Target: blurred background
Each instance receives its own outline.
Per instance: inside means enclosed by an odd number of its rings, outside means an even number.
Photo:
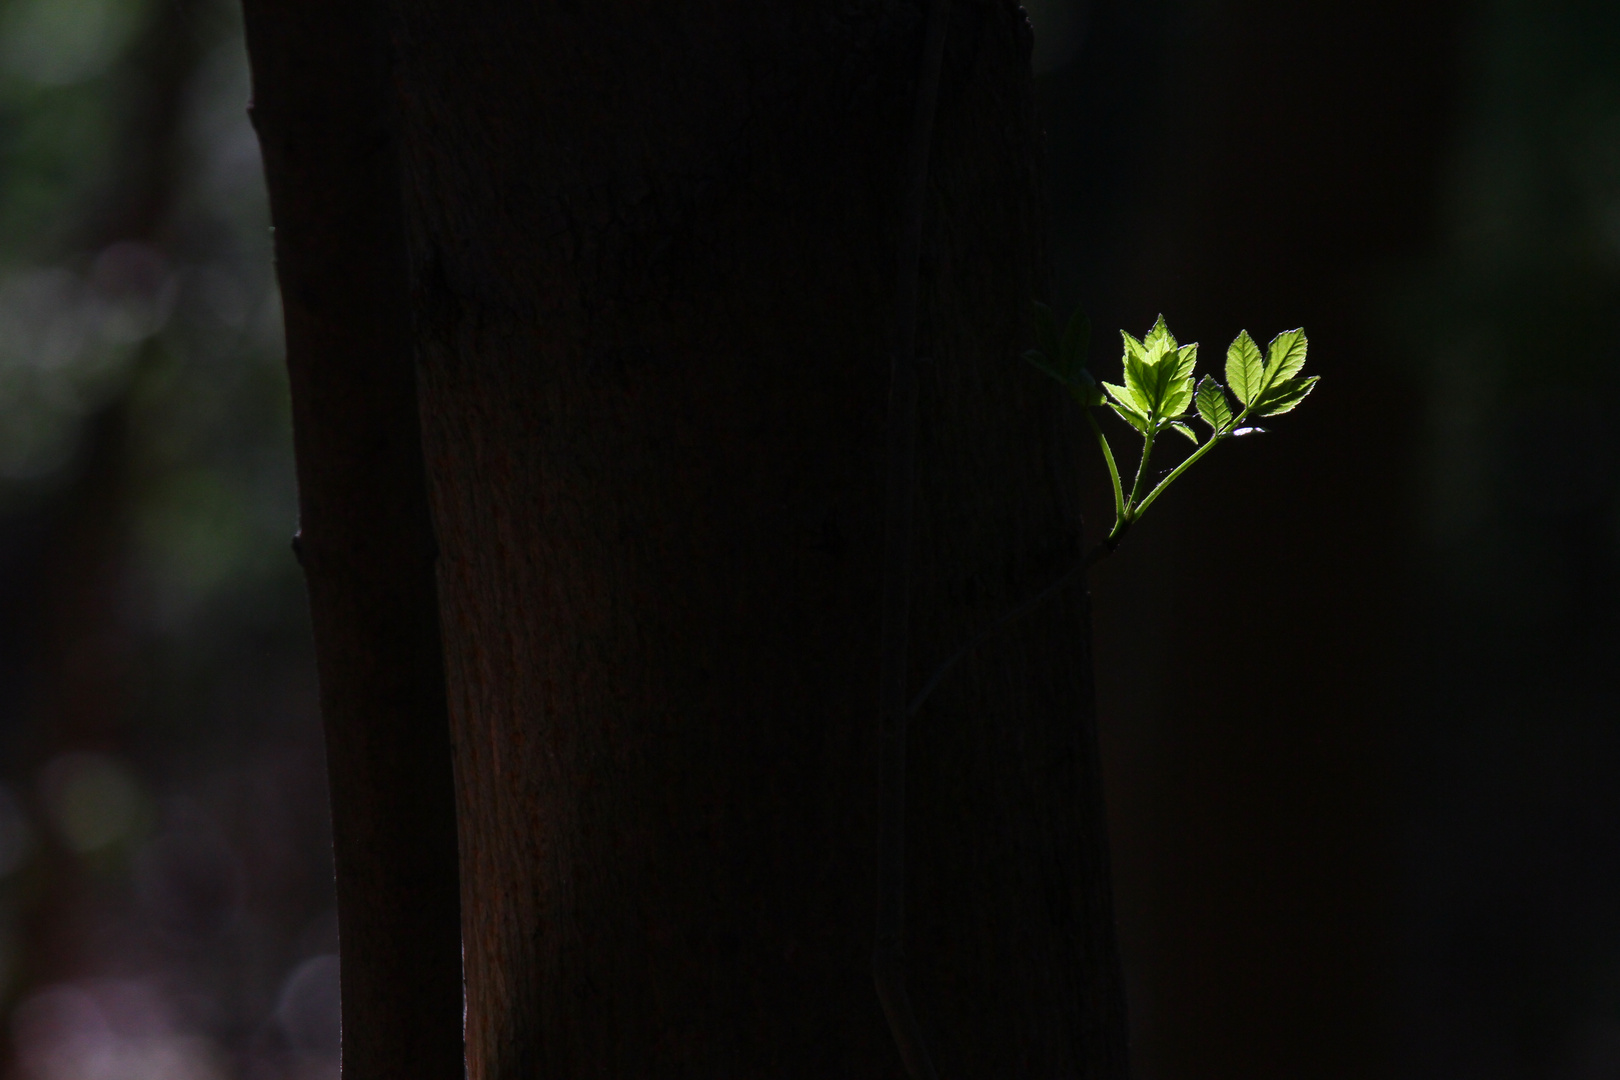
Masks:
[[[0,5],[0,1015],[0,1074],[19,1080],[222,1080],[226,1078],[337,1077],[336,931],[319,723],[301,579],[288,547],[296,516],[287,407],[262,172],[244,112],[248,86],[238,11],[223,0],[5,0]]]
[[[1322,387],[1303,410],[1202,463],[1094,575],[1099,692],[1138,1075],[1145,1080],[1278,1077],[1620,1078],[1620,419],[1620,349],[1611,338],[1620,303],[1620,6],[1604,0],[1373,0],[1343,7],[1264,0],[1029,0],[1048,146],[1056,307],[1084,304],[1096,326],[1094,367],[1112,374],[1119,326],[1142,333],[1162,309],[1177,334],[1216,355],[1242,327],[1262,340],[1303,322]],[[268,229],[237,10],[224,0],[0,0],[0,1075],[9,1080],[270,1080],[337,1076],[335,924],[318,716],[301,579],[288,549],[295,502]],[[1086,456],[1094,523],[1108,511],[1101,470]]]

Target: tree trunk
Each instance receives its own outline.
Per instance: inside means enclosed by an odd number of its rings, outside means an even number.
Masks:
[[[343,1072],[346,1080],[453,1080],[463,1075],[455,817],[433,566],[434,546],[424,483],[410,335],[397,163],[386,108],[386,51],[381,10],[371,4],[324,4],[300,0],[245,0],[246,29],[253,70],[253,116],[266,164],[286,331],[299,491],[300,533],[294,544],[306,573],[314,628],[331,795],[342,970]]]
[[[890,1076],[901,1067],[870,980],[877,860],[877,676],[885,416],[904,159],[923,33],[919,4],[655,4],[399,0],[394,23],[405,205],[428,483],[440,545],[439,584],[459,816],[469,1075],[476,1080],[588,1076]],[[982,647],[944,681],[911,727],[908,867],[910,994],[943,1076],[1124,1077],[1124,1021],[1112,928],[1083,595],[1073,590]],[[1017,358],[1027,304],[1044,286],[1042,224],[1026,23],[1004,0],[954,0],[934,138],[919,311],[921,375],[910,655],[914,686],[967,635],[1062,572],[1080,550],[1073,421],[1056,391]]]

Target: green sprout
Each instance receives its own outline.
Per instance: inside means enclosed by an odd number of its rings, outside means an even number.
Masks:
[[[1194,384],[1198,344],[1179,345],[1161,316],[1141,341],[1124,331],[1123,384],[1099,383],[1087,369],[1090,323],[1077,309],[1060,337],[1051,308],[1035,303],[1037,347],[1023,354],[1028,361],[1064,386],[1081,407],[1101,449],[1112,483],[1116,519],[1098,554],[1111,553],[1134,522],[1179,477],[1221,441],[1265,430],[1247,422],[1290,412],[1308,396],[1319,377],[1298,377],[1306,359],[1308,341],[1302,328],[1283,332],[1271,340],[1264,357],[1247,331],[1242,331],[1227,350],[1225,388],[1210,373]],[[1143,438],[1142,452],[1127,496],[1112,449],[1092,410],[1106,405]],[[1197,448],[1143,495],[1156,440],[1169,429],[1193,441]],[[1189,423],[1195,417],[1211,429],[1204,441]],[[1230,390],[1241,407],[1235,414],[1226,394]]]

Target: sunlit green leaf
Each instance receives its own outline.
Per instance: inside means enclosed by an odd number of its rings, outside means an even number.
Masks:
[[[1163,353],[1177,348],[1177,342],[1168,329],[1164,316],[1160,313],[1156,322],[1143,340],[1143,346],[1150,359],[1154,359]]]
[[[1184,360],[1161,316],[1143,342],[1143,355],[1139,358],[1128,351],[1125,360],[1126,384],[1136,392],[1142,413],[1151,419],[1178,414],[1179,410],[1170,400],[1182,379],[1180,373]],[[1195,350],[1191,359],[1196,359]]]
[[[1127,363],[1132,356],[1143,362],[1147,361],[1147,352],[1143,343],[1124,330],[1120,330],[1124,344],[1124,358]]]
[[[1157,364],[1147,366],[1148,373],[1146,383],[1149,393],[1150,415],[1164,416],[1164,403],[1168,390],[1165,367]]]
[[[1265,375],[1267,386],[1276,386],[1294,377],[1305,363],[1308,342],[1302,327],[1278,334],[1268,346]]]
[[[1191,381],[1196,366],[1198,350],[1198,342],[1179,347],[1174,378],[1181,380]]]
[[[1194,387],[1191,376],[1196,365],[1198,347],[1195,342],[1165,354],[1159,365],[1164,384],[1158,414],[1167,417],[1175,417],[1184,414],[1193,401]]]
[[[1246,330],[1241,332],[1228,349],[1225,373],[1231,390],[1241,403],[1247,407],[1264,388],[1264,372],[1261,354],[1255,343]]]
[[[1123,407],[1135,413],[1145,421],[1148,411],[1146,405],[1136,393],[1130,387],[1104,382],[1103,385],[1109,395]]]
[[[1126,356],[1124,372],[1125,385],[1135,396],[1134,405],[1145,415],[1150,413],[1157,398],[1157,372],[1156,367],[1134,356]]]
[[[1196,410],[1200,416],[1213,430],[1215,434],[1221,433],[1232,423],[1233,414],[1222,387],[1212,375],[1207,375],[1198,383],[1195,401]]]
[[[1307,343],[1302,328],[1277,335],[1264,355],[1247,331],[1240,332],[1227,351],[1225,388],[1214,375],[1196,376],[1198,344],[1179,345],[1161,314],[1142,340],[1123,330],[1122,384],[1098,383],[1085,368],[1090,326],[1084,314],[1074,311],[1059,341],[1055,321],[1049,308],[1036,304],[1037,331],[1042,347],[1025,354],[1031,363],[1065,384],[1073,398],[1084,407],[1106,405],[1147,440],[1131,498],[1124,498],[1115,459],[1100,426],[1087,414],[1101,445],[1113,485],[1116,519],[1108,538],[1109,551],[1135,519],[1151,505],[1167,487],[1226,438],[1262,433],[1265,429],[1251,424],[1238,428],[1239,418],[1273,416],[1293,410],[1314,388],[1317,378],[1296,378],[1305,362]],[[1196,447],[1137,501],[1155,437],[1169,427],[1188,439]],[[1195,415],[1212,430],[1204,442],[1188,421]],[[1227,396],[1228,389],[1243,406],[1241,414]]]
[[[1109,407],[1123,419],[1142,434],[1146,435],[1148,428],[1147,421],[1133,411],[1125,409],[1115,402],[1108,402]]]
[[[1168,390],[1160,407],[1159,415],[1165,417],[1179,417],[1185,414],[1193,399],[1193,389],[1190,381],[1184,380],[1175,384]]]
[[[1295,379],[1270,387],[1255,405],[1251,414],[1257,417],[1266,417],[1280,415],[1294,409],[1311,392],[1319,377],[1313,376],[1302,379]]]
[[[1176,380],[1175,375],[1177,362],[1175,352],[1165,353],[1160,363],[1154,366],[1156,401],[1155,414],[1160,417],[1171,417],[1179,414],[1191,400],[1191,387],[1188,385],[1185,399],[1178,404],[1175,400],[1178,396],[1183,380]]]

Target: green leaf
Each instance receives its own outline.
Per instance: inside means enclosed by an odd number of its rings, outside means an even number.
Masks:
[[[1167,352],[1158,365],[1164,382],[1158,415],[1165,417],[1175,417],[1183,415],[1192,402],[1194,391],[1192,375],[1197,359],[1197,343],[1179,347],[1176,352]]]
[[[1119,405],[1137,415],[1145,423],[1148,410],[1134,391],[1127,387],[1104,382],[1103,386]]]
[[[1269,388],[1255,405],[1251,414],[1257,417],[1266,417],[1280,415],[1296,408],[1312,390],[1319,377],[1313,376],[1302,379],[1292,379]]]
[[[1046,356],[1053,367],[1045,370],[1053,370],[1061,355],[1060,341],[1052,308],[1036,300],[1033,304],[1037,348]]]
[[[1185,424],[1178,422],[1171,422],[1169,426],[1183,435],[1196,445],[1200,442],[1198,435],[1193,430]]]
[[[1305,363],[1308,342],[1302,327],[1277,335],[1268,346],[1266,373],[1266,386],[1276,386],[1294,377]]]
[[[1260,352],[1257,346],[1246,330],[1241,332],[1228,349],[1225,373],[1231,390],[1241,403],[1246,406],[1250,405],[1255,397],[1264,390],[1265,373]]]
[[[1144,415],[1151,414],[1158,398],[1157,371],[1155,366],[1133,356],[1128,356],[1125,361],[1124,375],[1126,388],[1134,394],[1134,405]]]
[[[1162,320],[1149,335],[1152,344],[1145,346],[1146,355],[1141,358],[1127,354],[1125,361],[1126,385],[1136,393],[1140,410],[1145,417],[1154,418],[1176,414],[1169,400],[1178,384],[1177,376],[1181,365],[1179,354],[1169,346],[1168,331],[1163,329]]]
[[[1124,344],[1124,361],[1128,363],[1133,356],[1140,361],[1147,362],[1148,355],[1143,343],[1125,331],[1120,330]]]
[[[1195,404],[1199,416],[1212,428],[1212,434],[1220,435],[1232,423],[1233,415],[1221,384],[1211,375],[1207,375],[1198,383]]]
[[[1198,342],[1179,347],[1174,376],[1174,379],[1190,381],[1196,367],[1198,348]]]
[[[1173,385],[1166,394],[1159,411],[1160,416],[1170,418],[1179,417],[1185,414],[1193,399],[1193,391],[1190,381],[1185,381]]]
[[[1181,381],[1174,379],[1176,361],[1174,353],[1167,353],[1163,360],[1154,367],[1156,382],[1156,404],[1155,415],[1159,417],[1171,417],[1179,415],[1191,398],[1191,389],[1189,385],[1184,400],[1177,400],[1180,396]]]
[[[1166,352],[1177,349],[1177,342],[1168,329],[1164,316],[1160,314],[1155,324],[1150,330],[1142,343],[1150,359],[1156,359],[1155,353],[1161,356]]]
[[[1109,407],[1128,423],[1145,436],[1148,429],[1147,421],[1131,411],[1125,409],[1113,402],[1108,402]]]
[[[1065,330],[1060,347],[1060,367],[1071,374],[1084,370],[1088,359],[1091,326],[1089,320],[1078,307],[1073,314]]]

